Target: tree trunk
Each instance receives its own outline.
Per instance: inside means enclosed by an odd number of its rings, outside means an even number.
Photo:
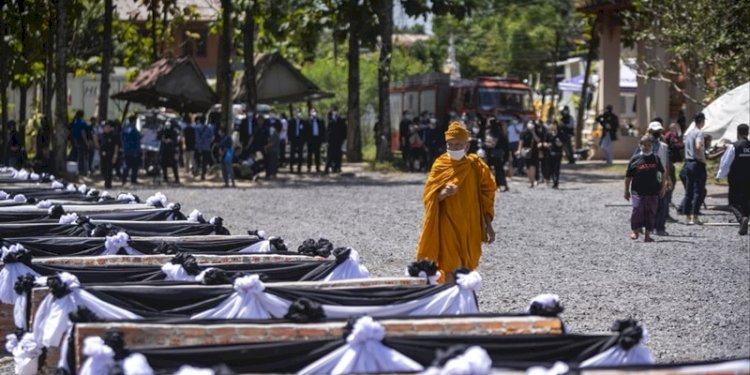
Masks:
[[[66,60],[67,62],[66,49],[66,19],[67,15],[66,4],[67,0],[57,0],[57,8],[56,57],[56,91],[55,96],[56,104],[55,108],[54,155],[54,170],[61,174],[65,169],[67,138],[68,140],[67,117],[67,79]]]
[[[231,65],[232,43],[232,0],[222,0],[222,28],[220,44],[220,57],[219,62],[222,67],[220,71],[223,83],[220,85],[221,107],[221,125],[227,132],[227,134],[231,134],[233,125],[231,120],[232,110],[231,106],[232,102],[231,93],[232,95],[232,70]]]
[[[27,96],[29,87],[28,85],[26,86],[20,86],[19,89],[20,99],[19,97],[18,119],[17,123],[18,129],[19,141],[23,149],[26,147],[26,128],[27,106],[28,100]]]
[[[247,4],[245,11],[245,21],[243,33],[243,46],[244,68],[244,81],[246,97],[245,99],[246,105],[246,111],[256,111],[257,100],[256,73],[254,61],[255,56],[254,51],[255,31],[256,25],[254,19],[254,14],[253,5]]]
[[[595,49],[598,44],[598,34],[596,29],[599,19],[598,15],[591,26],[591,39],[589,42],[589,47],[586,59],[584,74],[584,79],[582,84],[581,97],[579,103],[576,120],[575,139],[575,145],[576,149],[582,149],[582,134],[584,123],[584,113],[587,109],[587,100],[589,79],[590,77],[591,64],[594,57]]]
[[[152,63],[158,59],[158,46],[157,23],[157,0],[151,0],[151,26],[152,48]]]
[[[3,163],[7,162],[8,142],[8,118],[7,111],[8,107],[7,88],[8,83],[7,79],[9,74],[6,74],[7,68],[7,57],[5,43],[6,28],[5,25],[5,13],[6,0],[0,0],[0,85],[0,125],[2,128],[2,161]]]
[[[550,110],[548,114],[548,119],[551,120],[555,117],[554,116],[557,111],[556,105],[557,87],[557,66],[556,64],[559,57],[560,32],[556,29],[555,36],[555,40],[554,55],[552,60],[551,75],[551,102]]]
[[[393,25],[393,0],[382,0],[378,17],[380,24],[380,36],[381,40],[378,70],[378,93],[379,103],[378,122],[380,129],[376,129],[377,139],[376,147],[377,151],[376,159],[379,161],[385,161],[391,159],[391,136],[389,94],[389,90],[391,75],[392,41]]]
[[[98,117],[99,121],[106,121],[108,118],[108,105],[110,85],[111,58],[112,52],[112,32],[113,0],[105,0],[103,38],[103,42],[101,79],[101,83],[99,93],[99,110]]]
[[[361,162],[362,158],[361,145],[361,136],[359,106],[360,102],[359,91],[360,87],[359,68],[359,45],[360,39],[359,30],[359,26],[356,14],[358,6],[358,0],[349,0],[349,24],[348,47],[347,57],[349,66],[348,69],[348,96],[347,107],[348,111],[347,152],[347,161],[352,162]]]
[[[47,37],[45,45],[45,78],[43,99],[42,108],[42,112],[48,124],[52,124],[52,101],[54,90],[54,54],[55,32],[52,31],[55,30],[55,9],[52,3],[48,3],[48,28]]]

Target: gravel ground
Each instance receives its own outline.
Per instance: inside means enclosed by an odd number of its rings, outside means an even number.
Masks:
[[[717,226],[694,227],[678,223],[668,224],[669,237],[657,237],[655,244],[628,239],[630,210],[622,196],[622,178],[583,168],[570,169],[564,166],[560,190],[542,186],[531,190],[520,177],[512,179],[510,192],[498,194],[496,202],[498,242],[485,247],[479,270],[484,281],[479,297],[481,310],[485,312],[510,312],[523,310],[530,299],[540,293],[557,293],[566,307],[563,317],[575,333],[606,332],[616,319],[634,317],[645,324],[650,334],[648,345],[659,362],[706,360],[750,355],[750,237],[737,235],[737,227]],[[330,178],[282,175],[278,181],[260,183],[249,188],[173,187],[133,189],[143,198],[160,190],[172,201],[180,202],[186,214],[196,207],[207,217],[220,215],[234,235],[258,228],[282,237],[292,250],[305,239],[326,237],[337,246],[350,246],[358,250],[364,263],[375,277],[402,275],[406,264],[413,260],[420,231],[423,212],[421,197],[425,174],[359,172]],[[726,204],[725,187],[709,187],[708,206]],[[709,209],[702,218],[712,222],[726,222],[734,218],[728,213]],[[684,192],[679,186],[673,201],[679,202]]]

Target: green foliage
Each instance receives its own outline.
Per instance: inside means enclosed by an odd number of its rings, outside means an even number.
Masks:
[[[415,47],[414,55],[434,70],[439,70],[447,55],[446,48],[452,35],[454,39],[458,61],[461,66],[463,76],[470,77],[485,75],[513,76],[524,79],[531,73],[544,72],[548,70],[544,64],[568,56],[569,52],[575,49],[583,23],[580,16],[574,13],[571,2],[567,0],[518,2],[510,0],[498,1],[477,1],[477,11],[461,19],[453,15],[436,16],[433,25],[434,38],[425,43],[418,43]],[[555,45],[558,35],[560,39],[559,48],[559,55],[555,55]]]
[[[688,78],[697,82],[708,91],[708,97],[716,97],[750,80],[750,51],[747,47],[750,39],[750,0],[695,0],[687,2],[675,0],[635,0],[633,10],[623,13],[624,38],[630,43],[659,41],[675,60],[687,69]],[[666,71],[672,67],[652,67],[648,73],[653,74]]]

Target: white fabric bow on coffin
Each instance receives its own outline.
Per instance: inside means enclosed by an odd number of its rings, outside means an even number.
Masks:
[[[111,368],[115,365],[114,352],[111,347],[107,346],[101,338],[97,336],[92,336],[84,338],[83,353],[87,358],[84,362],[78,374],[81,375],[95,375],[108,374]]]
[[[8,199],[9,195],[9,194],[4,191],[0,191],[0,200],[4,200]]]
[[[15,171],[13,174],[13,178],[17,180],[27,180],[29,177],[29,172],[24,169],[20,169],[22,170]]]
[[[14,289],[14,285],[18,278],[29,273],[35,276],[39,276],[39,274],[21,262],[12,262],[10,263],[5,263],[4,266],[0,272],[0,302],[7,304],[12,304],[16,301],[17,295]],[[0,259],[5,260],[6,255],[13,255],[18,254],[24,251],[23,245],[17,244],[2,248],[2,255]]]
[[[129,193],[121,193],[117,196],[117,200],[125,200],[129,202],[127,203],[134,203],[137,201],[136,200],[135,196]]]
[[[87,192],[88,191],[88,187],[84,184],[80,185],[77,190],[79,191],[78,192],[85,195]]]
[[[291,303],[274,295],[264,292],[265,287],[258,275],[250,275],[242,277],[236,279],[233,286],[235,291],[227,299],[217,306],[200,313],[193,315],[190,319],[262,319],[279,318],[286,314]]]
[[[159,192],[158,192],[154,194],[154,195],[147,198],[146,204],[153,207],[167,207],[167,198],[163,193]]]
[[[40,175],[34,172],[31,172],[29,176],[31,180],[38,181],[40,179]]]
[[[542,366],[534,366],[527,369],[526,375],[563,375],[569,373],[569,367],[566,363],[562,362],[555,362],[553,366],[549,369]]]
[[[42,349],[34,340],[33,334],[29,333],[25,333],[20,341],[17,338],[16,334],[6,335],[6,350],[13,355],[15,366],[15,375],[35,375],[38,370],[38,357],[42,354]]]
[[[187,365],[183,365],[174,375],[215,375],[214,370],[210,369],[198,368]]]
[[[647,365],[654,364],[655,360],[648,348],[644,345],[648,339],[648,332],[645,327],[642,327],[642,339],[635,345],[627,350],[623,348],[618,344],[601,353],[582,362],[580,368],[592,367],[606,367],[632,365]]]
[[[199,223],[200,222],[202,217],[202,213],[199,210],[195,209],[188,215],[187,220],[189,222]]]
[[[16,203],[18,203],[23,204],[27,202],[26,196],[22,194],[18,194],[13,197],[13,201]]]
[[[324,281],[345,280],[352,279],[369,278],[369,271],[365,266],[360,264],[360,260],[358,252],[356,250],[349,248],[349,256],[345,261],[335,267],[323,280]],[[336,257],[332,253],[331,257]]]
[[[269,239],[268,240],[264,239],[249,246],[239,251],[239,253],[266,253],[270,252],[274,250]]]
[[[74,184],[73,183],[69,183],[66,187],[66,191],[72,192],[76,192],[77,190]]]
[[[124,232],[119,232],[113,236],[105,236],[105,250],[99,255],[117,255],[120,249],[123,249],[129,255],[143,255],[143,254],[130,246],[129,246],[128,242],[130,238],[128,234]]]
[[[69,214],[65,214],[60,217],[58,221],[59,224],[75,224],[77,221],[79,217],[76,213],[71,213]]]
[[[194,281],[196,276],[190,276],[181,264],[174,264],[170,262],[165,264],[161,267],[161,271],[165,274],[165,281]]]
[[[37,311],[34,319],[33,330],[35,341],[47,347],[58,347],[64,334],[71,325],[69,314],[76,311],[79,306],[84,307],[92,311],[95,315],[104,319],[140,319],[140,316],[131,312],[101,300],[81,288],[77,278],[66,272],[58,274],[61,280],[71,292],[60,298],[56,298],[50,293],[44,298]]]
[[[36,205],[37,208],[47,209],[53,206],[52,202],[49,200],[43,200],[39,202]]]
[[[58,181],[52,181],[51,186],[52,189],[56,190],[60,190],[65,188],[65,185]]]
[[[422,371],[423,366],[395,350],[384,345],[382,341],[385,336],[385,328],[368,316],[364,316],[355,323],[351,334],[347,337],[345,345],[314,362],[298,372],[298,374],[339,374],[362,373],[392,373]]]
[[[487,352],[482,348],[478,346],[471,346],[464,353],[447,361],[439,373],[441,375],[487,375],[491,373],[492,369],[492,361]]]
[[[154,370],[150,366],[145,356],[139,353],[134,353],[126,357],[122,362],[122,368],[124,375],[154,375]]]
[[[475,293],[481,286],[481,277],[475,270],[468,274],[459,274],[456,285],[445,289],[433,295],[403,303],[375,306],[355,306],[321,305],[327,317],[332,318],[346,318],[353,316],[366,314],[377,317],[384,317],[398,315],[420,316],[425,315],[461,315],[478,313]]]

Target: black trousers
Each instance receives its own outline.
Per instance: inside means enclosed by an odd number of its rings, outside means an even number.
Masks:
[[[208,150],[199,150],[201,151],[195,150],[196,165],[197,164],[196,168],[200,167],[201,175],[201,179],[205,179],[206,172],[209,164],[211,160],[211,152]]]
[[[685,189],[686,191],[682,206],[684,215],[698,215],[701,206],[705,197],[706,172],[706,168],[705,164],[692,160],[687,160],[684,165],[683,170],[685,173]]]
[[[572,141],[574,136],[574,130],[565,128],[562,132],[563,137],[561,137],[569,163],[574,163],[575,159],[572,145]]]
[[[343,143],[335,142],[329,144],[327,155],[326,170],[330,168],[333,172],[337,172],[341,170],[342,158],[342,150],[341,150]]]
[[[560,171],[561,167],[562,155],[560,154],[553,154],[551,153],[546,159],[548,162],[550,176],[554,187],[557,187],[559,183]]]
[[[101,154],[100,169],[105,182],[105,188],[109,189],[112,188],[113,168],[112,155],[106,154]]]
[[[497,156],[499,157],[494,157],[490,158],[492,166],[494,169],[496,185],[501,186],[507,187],[507,182],[506,175],[504,169],[504,165],[505,159],[501,156]]]
[[[313,157],[315,159],[315,163],[316,171],[320,172],[320,164],[321,154],[320,150],[321,146],[321,140],[312,140],[307,142],[307,167],[309,172],[311,169]]]
[[[293,172],[294,166],[297,165],[297,171],[300,172],[301,168],[304,158],[304,149],[305,143],[300,140],[295,140],[291,142],[290,155],[290,159],[289,166],[290,172]]]
[[[744,179],[746,180],[732,179],[729,180],[728,200],[730,209],[735,216],[738,222],[744,217],[750,216],[750,179]]]
[[[130,179],[133,184],[137,183],[138,170],[140,167],[140,155],[125,155],[125,163],[123,167],[122,182],[125,183],[128,177],[129,172],[131,175]]]
[[[178,164],[172,153],[171,159],[169,156],[162,156],[161,163],[163,174],[164,181],[168,183],[168,167],[172,169],[174,176],[175,182],[179,183],[180,182],[178,170]]]

